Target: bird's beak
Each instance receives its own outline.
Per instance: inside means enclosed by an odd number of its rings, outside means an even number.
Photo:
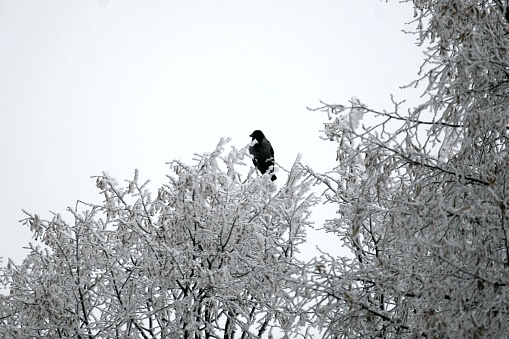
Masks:
[[[251,134],[248,136],[254,138],[253,135],[254,134]]]

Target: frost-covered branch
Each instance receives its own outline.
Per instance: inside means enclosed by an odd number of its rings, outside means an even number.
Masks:
[[[506,307],[500,301],[508,297],[504,288],[509,282],[507,267],[509,256],[507,241],[508,135],[509,118],[508,85],[509,55],[505,47],[509,42],[506,2],[498,1],[414,0],[417,28],[421,42],[428,44],[423,72],[427,75],[415,83],[428,82],[424,103],[403,113],[398,102],[391,111],[373,109],[355,99],[347,104],[324,104],[314,110],[327,112],[328,120],[324,125],[323,138],[337,141],[337,166],[328,173],[318,174],[309,169],[309,173],[325,186],[324,196],[337,207],[337,217],[327,221],[323,228],[337,236],[354,255],[346,259],[323,255],[315,264],[315,283],[310,288],[318,294],[315,303],[315,320],[325,328],[326,337],[362,338],[366,337],[399,338],[423,336],[436,338],[453,337],[471,338],[491,336],[504,337],[508,330]]]
[[[310,210],[317,200],[311,191],[312,181],[297,161],[290,171],[287,183],[279,189],[265,177],[244,180],[240,170],[247,152],[233,148],[229,153],[225,152],[228,140],[224,139],[213,152],[196,156],[195,166],[171,161],[170,166],[174,173],[168,176],[169,181],[158,190],[157,198],[153,199],[145,184],[140,184],[138,171],[124,188],[107,174],[94,178],[105,199],[101,205],[81,204],[86,210],[69,209],[74,223],[68,224],[58,214],[49,222],[29,213],[25,222],[42,244],[31,246],[31,252],[21,265],[9,265],[1,271],[2,282],[10,286],[11,294],[1,298],[6,310],[1,316],[0,337],[69,337],[108,338],[129,337],[152,338],[185,337],[235,338],[236,333],[248,339],[260,336],[273,327],[289,335],[300,330],[294,319],[303,310],[291,308],[297,286],[294,276],[300,273],[300,262],[294,257],[305,238],[305,230],[310,224]]]

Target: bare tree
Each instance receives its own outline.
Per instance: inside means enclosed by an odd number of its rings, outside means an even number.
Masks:
[[[284,186],[278,190],[267,176],[242,181],[238,168],[244,164],[246,149],[224,152],[225,140],[211,153],[199,156],[192,167],[176,161],[170,164],[175,174],[168,176],[169,182],[162,186],[154,199],[137,175],[124,186],[105,174],[96,178],[98,187],[104,196],[104,203],[100,205],[80,203],[81,209],[69,208],[74,221],[68,224],[58,213],[49,222],[29,213],[25,221],[40,244],[30,244],[31,252],[20,266],[10,261],[1,271],[1,280],[10,288],[10,294],[1,298],[0,338],[70,338],[260,338],[274,328],[289,335],[298,331],[300,318],[295,305],[300,301],[298,294],[301,265],[294,255],[305,236],[305,227],[309,225],[310,208],[317,202],[310,190],[311,181],[299,165],[294,165]]]
[[[325,124],[324,137],[338,142],[336,170],[326,174],[313,173],[325,186],[327,199],[338,206],[338,217],[325,225],[327,230],[336,234],[354,252],[351,258],[339,258],[325,254],[315,262],[317,281],[310,287],[315,294],[316,321],[325,331],[325,338],[397,338],[414,337],[449,338],[503,338],[509,333],[509,243],[508,239],[509,169],[508,147],[509,109],[509,17],[507,1],[414,0],[417,29],[421,42],[427,44],[426,60],[421,70],[422,77],[413,84],[426,83],[426,101],[417,108],[405,112],[397,101],[391,111],[376,111],[356,100],[344,105],[324,104],[320,109],[329,113],[330,121]]]

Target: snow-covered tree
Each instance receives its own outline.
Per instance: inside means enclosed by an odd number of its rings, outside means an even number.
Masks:
[[[0,338],[256,338],[269,335],[273,328],[287,334],[297,331],[305,318],[296,305],[303,301],[298,292],[302,281],[301,266],[295,255],[309,225],[310,208],[318,201],[310,191],[311,181],[297,162],[289,173],[287,181],[278,191],[268,176],[243,179],[239,169],[245,166],[246,149],[223,151],[228,140],[222,140],[213,152],[198,156],[195,165],[189,166],[177,161],[170,163],[173,173],[154,198],[144,184],[140,184],[138,174],[124,186],[105,174],[96,178],[98,187],[105,198],[102,205],[80,203],[74,208],[68,208],[73,221],[67,222],[58,214],[47,221],[29,213],[26,222],[39,244],[30,244],[30,253],[19,266],[10,260],[1,271],[0,277],[11,293],[0,298]]]
[[[338,217],[325,225],[327,230],[336,234],[353,252],[352,258],[339,258],[325,254],[315,262],[316,282],[311,288],[317,294],[314,306],[317,321],[325,330],[325,338],[395,338],[416,337],[439,338],[505,338],[509,332],[509,148],[509,3],[505,0],[413,0],[419,41],[426,47],[426,59],[416,84],[427,84],[424,104],[406,111],[396,101],[392,110],[375,110],[355,99],[344,105],[325,105],[320,108],[328,112],[330,119],[325,125],[324,137],[338,142],[336,169],[328,174],[313,174],[325,184],[327,200],[338,206]]]

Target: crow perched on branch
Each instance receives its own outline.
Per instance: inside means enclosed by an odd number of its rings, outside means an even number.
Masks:
[[[276,175],[273,174],[274,168],[274,151],[270,143],[265,136],[261,130],[255,130],[250,136],[254,140],[256,139],[257,143],[249,147],[249,152],[253,157],[253,163],[257,168],[263,175],[268,169],[271,174],[271,180],[273,181],[277,179]]]

